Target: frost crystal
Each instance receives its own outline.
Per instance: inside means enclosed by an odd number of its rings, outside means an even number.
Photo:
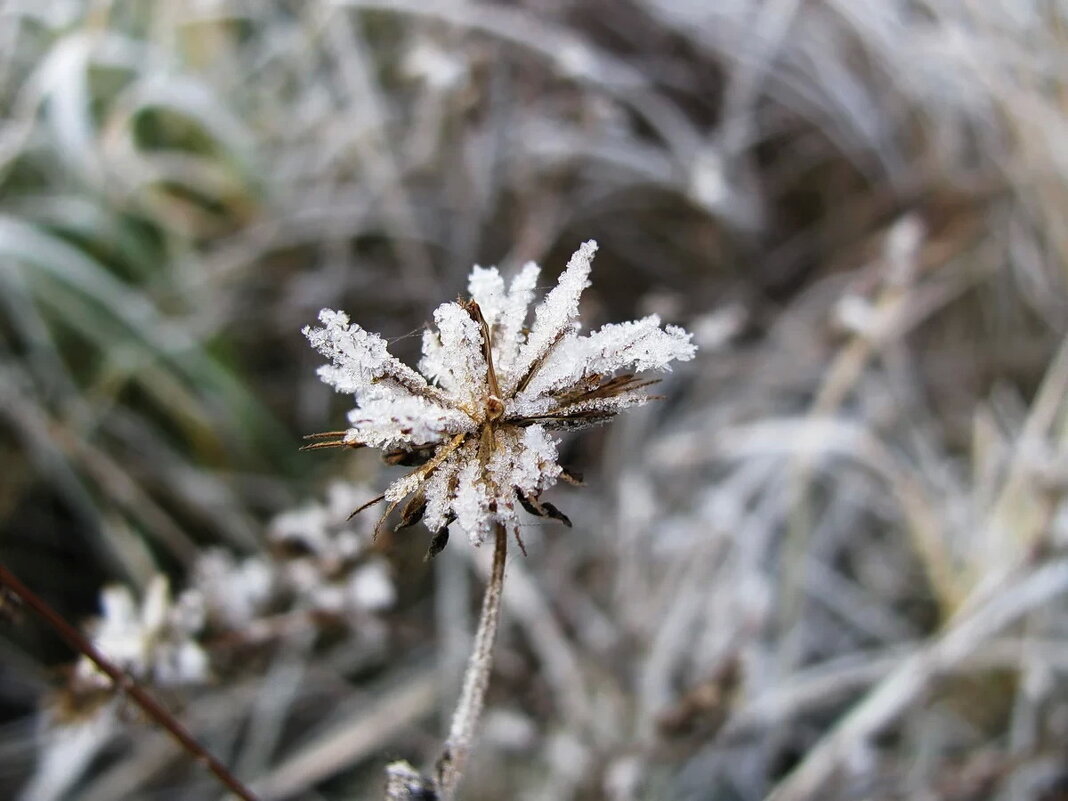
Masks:
[[[339,391],[355,395],[356,407],[349,414],[350,427],[341,439],[315,446],[381,447],[392,464],[418,465],[414,471],[394,482],[379,499],[388,502],[378,526],[408,497],[398,528],[423,520],[436,535],[433,549],[442,547],[448,524],[457,522],[477,545],[499,524],[518,533],[517,504],[533,514],[567,522],[567,517],[539,497],[565,473],[557,462],[556,442],[548,431],[582,428],[604,422],[623,409],[648,402],[644,388],[650,384],[625,371],[668,370],[671,362],[690,360],[696,352],[689,333],[676,326],[662,327],[656,314],[637,321],[607,325],[587,336],[579,335],[578,311],[581,293],[587,286],[596,242],[581,245],[525,329],[539,273],[537,265],[527,263],[508,287],[496,268],[474,267],[469,280],[470,301],[442,304],[434,313],[435,329],[424,332],[420,374],[389,355],[384,339],[351,322],[345,313],[324,309],[319,316],[322,327],[303,329],[310,342],[330,363],[319,368],[319,377]]]

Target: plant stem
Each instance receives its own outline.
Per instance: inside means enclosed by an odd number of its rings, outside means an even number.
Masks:
[[[111,679],[115,688],[124,693],[132,700],[154,721],[163,728],[197,761],[203,764],[233,793],[245,801],[257,801],[256,796],[239,781],[229,770],[194,739],[187,729],[127,673],[110,661],[83,635],[26,586],[4,566],[0,563],[0,586],[8,588],[29,608],[49,625],[69,646],[89,659]]]
[[[464,677],[460,697],[452,719],[449,734],[436,766],[436,784],[439,801],[451,801],[471,752],[475,731],[483,709],[492,665],[492,655],[500,614],[507,546],[507,534],[503,525],[497,524],[495,531],[495,546],[491,575],[484,594],[480,618]]]

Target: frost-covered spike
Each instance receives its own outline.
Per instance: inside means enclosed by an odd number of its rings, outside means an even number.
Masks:
[[[433,457],[414,471],[390,484],[383,496],[387,502],[387,506],[375,526],[375,532],[376,536],[387,518],[390,514],[404,498],[422,488],[425,483],[433,476],[437,469],[459,450],[463,449],[466,438],[465,433],[458,433],[447,443],[443,444],[437,448]]]
[[[470,404],[480,402],[486,395],[487,367],[482,348],[482,334],[479,325],[463,307],[456,303],[444,303],[433,313],[441,344],[440,363],[449,371],[454,387],[454,392]]]
[[[560,407],[555,413],[565,418],[572,419],[580,424],[566,427],[572,430],[600,424],[625,409],[643,405],[656,397],[649,395],[639,389],[608,397],[604,397],[581,401]],[[588,416],[588,421],[585,425],[581,424],[584,415]]]
[[[473,544],[478,546],[490,535],[492,523],[489,511],[490,495],[483,476],[482,467],[477,458],[469,458],[462,462],[456,477],[456,484],[452,504],[453,511],[461,528],[465,531]]]
[[[505,429],[497,432],[496,447],[485,469],[490,479],[485,483],[490,484],[495,495],[493,507],[495,521],[514,531],[519,523],[516,505],[518,492],[520,496],[536,494],[556,481],[561,469],[557,463],[556,441],[548,435],[543,426],[535,424],[521,429]]]
[[[419,363],[419,370],[427,379],[443,389],[450,392],[456,389],[455,382],[449,369],[445,362],[444,354],[440,338],[437,331],[427,327],[423,332],[422,339],[422,357]]]
[[[475,457],[464,452],[468,450],[473,451],[476,446],[473,442],[447,457],[429,477],[423,487],[426,503],[423,520],[428,530],[435,532],[445,527],[452,515],[452,506],[453,484],[462,459]]]
[[[444,407],[418,396],[403,396],[395,398],[375,398],[367,400],[360,406],[348,412],[350,428],[345,435],[345,442],[358,442],[368,446],[388,450],[406,446],[420,446],[440,442],[443,438],[473,429],[474,423],[468,415],[454,409]]]
[[[389,485],[383,495],[386,505],[375,524],[372,537],[377,538],[387,519],[400,503],[407,497],[418,490],[424,482],[426,474],[424,470],[416,470],[396,480]]]
[[[496,267],[484,268],[477,265],[473,267],[468,282],[468,292],[470,296],[480,307],[484,318],[490,326],[497,324],[504,310],[506,299],[504,281]]]
[[[557,448],[558,440],[551,437],[542,425],[534,424],[523,428],[520,445],[521,457],[518,461],[517,472],[513,484],[526,493],[538,492],[554,483],[561,472],[561,468],[557,462],[558,458]]]
[[[554,483],[561,470],[557,462],[556,442],[540,424],[533,424],[521,429],[497,432],[497,448],[487,466],[487,470],[493,481],[503,492],[510,488],[517,488],[525,494],[535,493]]]
[[[494,325],[494,359],[496,368],[502,375],[509,376],[513,374],[513,366],[522,343],[522,333],[533,297],[540,272],[540,268],[533,262],[527,262],[511,282],[502,313]]]
[[[387,488],[384,493],[385,500],[390,504],[397,504],[409,495],[417,490],[424,481],[424,475],[421,471],[416,470],[392,482]]]
[[[540,269],[534,262],[527,262],[513,279],[506,292],[504,280],[496,267],[485,268],[475,265],[469,278],[468,289],[471,298],[478,303],[487,322],[491,326],[507,325],[519,331],[524,324],[527,312],[533,297]]]
[[[332,363],[318,369],[320,378],[340,392],[356,395],[358,399],[365,394],[382,391],[378,382],[391,378],[396,384],[412,393],[423,395],[432,394],[431,389],[422,376],[389,354],[385,340],[377,334],[370,333],[355,323],[350,323],[346,313],[323,308],[318,316],[323,328],[304,327],[303,332],[313,347]]]
[[[528,380],[532,372],[566,332],[575,327],[581,293],[588,285],[592,259],[597,247],[597,243],[591,240],[583,244],[573,255],[555,287],[551,290],[535,311],[535,318],[529,334],[516,359],[515,369],[511,372],[508,390],[514,390]]]
[[[541,397],[516,401],[511,412],[519,419],[543,425],[548,429],[560,431],[565,430],[572,431],[599,425],[609,420],[622,410],[643,404],[655,398],[641,391],[648,385],[642,382],[631,389],[626,389],[616,394],[563,403],[551,397]]]
[[[655,369],[670,370],[670,361],[689,361],[695,356],[696,346],[691,343],[692,335],[677,326],[671,325],[661,328],[659,315],[654,314],[636,321],[608,324],[586,337],[585,348],[587,352],[586,374],[599,373],[608,374],[628,368],[638,372]]]
[[[471,273],[468,286],[471,297],[480,307],[483,317],[491,329],[494,365],[499,377],[507,377],[521,344],[522,333],[540,270],[536,264],[530,262],[525,264],[506,292],[504,281],[497,268],[484,268],[476,266]]]
[[[670,362],[691,360],[697,348],[691,342],[692,335],[677,326],[669,325],[661,329],[659,316],[654,314],[637,321],[609,324],[585,337],[567,336],[554,348],[521,394],[522,398],[535,398],[573,385],[590,375],[610,375],[621,370],[645,371],[655,369],[670,370]]]
[[[557,389],[570,387],[591,371],[587,369],[586,346],[587,338],[579,337],[573,330],[565,333],[542,361],[528,383],[517,395],[517,401],[521,403],[526,400],[544,397]]]

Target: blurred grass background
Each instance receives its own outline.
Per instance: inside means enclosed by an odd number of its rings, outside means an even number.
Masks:
[[[1066,8],[1062,3],[800,0],[515,2],[85,2],[8,0],[0,5],[0,545],[3,561],[75,621],[95,612],[99,587],[115,580],[143,589],[158,569],[180,582],[206,546],[260,553],[267,519],[321,493],[329,477],[376,478],[373,459],[297,453],[301,434],[338,427],[346,405],[315,380],[316,359],[298,332],[322,306],[344,309],[410,361],[434,305],[459,293],[474,262],[511,269],[532,258],[554,276],[580,240],[601,242],[584,316],[590,326],[653,311],[698,333],[699,361],[665,380],[666,401],[564,445],[590,486],[557,493],[576,530],[531,527],[529,557],[510,566],[511,597],[482,749],[463,797],[553,799],[1054,798],[1066,767],[1068,402],[1068,164]],[[183,702],[197,731],[271,797],[376,798],[386,757],[430,758],[463,653],[478,582],[460,541],[429,572],[418,563],[426,544],[415,535],[388,543],[400,597],[381,648],[358,659],[335,641],[264,661]],[[0,784],[19,786],[35,763],[34,711],[68,656],[47,634],[28,624],[6,630],[0,674]],[[215,789],[148,736],[114,746],[69,798],[201,798]],[[249,720],[294,660],[304,676],[274,715],[282,734],[258,761],[247,754]],[[348,739],[327,770],[300,762],[301,749]],[[373,699],[410,704],[396,728],[382,732]]]

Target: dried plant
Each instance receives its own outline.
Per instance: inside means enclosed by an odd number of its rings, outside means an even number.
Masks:
[[[29,604],[81,654],[63,686],[47,705],[37,770],[22,795],[23,799],[56,799],[75,786],[88,767],[122,729],[122,697],[125,692],[138,705],[148,704],[147,717],[171,731],[198,761],[205,761],[204,751],[164,705],[148,693],[159,693],[169,700],[180,699],[184,690],[202,689],[222,678],[235,678],[230,652],[257,653],[285,647],[297,632],[355,629],[369,640],[374,637],[373,614],[388,610],[397,596],[384,559],[370,549],[370,530],[353,526],[346,519],[351,502],[371,495],[364,486],[335,481],[328,489],[326,503],[312,502],[277,515],[268,526],[267,537],[273,548],[267,555],[238,558],[222,548],[204,550],[192,568],[188,586],[173,596],[166,576],[153,575],[141,600],[125,585],[109,585],[100,592],[100,615],[87,621],[83,635],[31,595]],[[0,588],[12,614],[23,607],[21,600],[28,590],[0,565]],[[227,781],[238,781],[212,756],[206,763],[223,771]]]
[[[477,546],[498,523],[519,537],[518,506],[535,515],[570,521],[552,505],[539,500],[542,492],[568,473],[558,464],[555,440],[547,432],[582,428],[605,422],[621,410],[646,403],[651,397],[642,390],[652,384],[620,369],[669,369],[669,362],[693,358],[692,336],[676,326],[661,327],[657,314],[635,322],[607,325],[587,336],[578,335],[579,297],[587,285],[596,242],[585,243],[572,257],[554,289],[535,310],[529,331],[524,328],[539,273],[537,265],[527,264],[506,291],[498,270],[475,268],[469,280],[470,301],[443,304],[433,313],[437,329],[427,329],[423,338],[422,376],[389,355],[384,339],[350,323],[346,314],[324,309],[319,316],[322,328],[305,328],[310,343],[332,362],[318,369],[322,380],[340,392],[355,394],[357,402],[342,438],[311,447],[374,447],[384,449],[388,462],[419,465],[358,511],[382,500],[388,503],[378,525],[407,497],[399,528],[422,521],[435,535],[432,553],[443,547],[448,525],[455,520]]]
[[[156,3],[67,0],[3,5],[0,22],[0,350],[0,560],[73,623],[107,611],[96,599],[129,593],[120,649],[153,632],[162,648],[131,653],[147,668],[139,679],[264,798],[368,799],[380,795],[383,761],[423,755],[459,685],[475,624],[470,581],[493,573],[486,549],[453,548],[420,565],[426,546],[402,536],[372,546],[375,515],[344,518],[401,473],[365,452],[298,452],[299,436],[327,421],[332,397],[310,369],[317,358],[296,331],[323,307],[342,308],[415,367],[419,339],[405,336],[467,280],[471,264],[495,256],[509,278],[528,260],[562,264],[583,232],[599,241],[596,285],[582,297],[587,320],[627,320],[653,312],[694,332],[704,363],[656,388],[670,399],[619,417],[613,425],[554,446],[564,464],[597,476],[588,488],[539,487],[536,504],[504,491],[516,524],[564,511],[583,535],[521,527],[529,557],[509,560],[492,691],[461,792],[473,801],[515,797],[576,801],[730,798],[1046,801],[1063,791],[1068,737],[1065,560],[1068,531],[1065,338],[1068,334],[1066,4],[926,0],[683,3],[671,0],[570,3],[402,0]],[[12,594],[0,593],[0,775],[34,801],[210,797],[209,778],[86,667],[70,671]],[[145,612],[164,572],[174,590],[171,611],[201,594],[204,627]],[[57,672],[81,680],[100,715],[57,718]],[[197,647],[209,657],[208,683],[156,685],[174,664]],[[448,439],[427,448],[387,447],[387,462],[425,469]],[[397,797],[428,797],[436,781],[395,769]],[[360,489],[302,506],[336,477]],[[487,507],[480,536],[497,542],[497,509]],[[485,422],[465,428],[464,450],[480,443]],[[388,523],[421,509],[417,489]]]
[[[193,737],[172,714],[135,680],[134,672],[161,671],[160,677],[168,682],[181,682],[200,677],[203,666],[202,653],[184,637],[186,626],[178,623],[177,649],[164,646],[158,649],[155,635],[164,630],[168,609],[166,582],[158,581],[153,584],[153,594],[146,604],[143,616],[134,615],[128,598],[117,592],[110,595],[102,637],[114,649],[125,654],[122,662],[114,662],[35,594],[4,566],[0,564],[0,585],[14,594],[61,637],[71,647],[82,656],[78,667],[83,676],[95,676],[94,670],[104,677],[109,688],[130,698],[151,720],[165,729],[179,745],[214,774],[219,781],[235,795],[245,801],[256,801],[255,795]],[[80,766],[85,765],[78,752],[93,747],[81,737],[73,750],[62,747],[59,756]],[[69,771],[70,766],[54,763],[48,767],[61,771]],[[31,786],[29,792],[33,798],[44,789]],[[90,738],[107,733],[90,729]],[[159,650],[168,653],[163,662],[159,660]],[[65,739],[60,744],[69,745]]]
[[[538,516],[571,522],[540,495],[564,475],[550,431],[579,429],[605,422],[622,410],[646,403],[652,398],[643,390],[652,383],[620,370],[670,369],[671,361],[693,359],[692,336],[676,326],[661,327],[657,314],[635,322],[607,325],[587,336],[579,335],[579,298],[587,286],[596,243],[589,241],[573,255],[555,286],[535,309],[529,331],[524,327],[539,273],[537,265],[527,264],[507,289],[497,269],[474,268],[469,281],[470,300],[440,305],[434,313],[436,330],[428,329],[423,336],[422,376],[389,355],[384,340],[354,324],[342,313],[325,309],[319,314],[323,328],[305,328],[310,343],[332,362],[318,369],[322,380],[340,392],[355,394],[357,405],[349,414],[350,427],[341,438],[318,446],[383,448],[390,463],[419,465],[353,514],[382,499],[389,503],[376,528],[408,497],[398,528],[423,521],[434,534],[429,556],[444,548],[448,526],[455,520],[476,547],[495,531],[493,565],[462,690],[435,779],[436,794],[444,801],[452,798],[468,758],[487,688],[501,604],[508,531],[521,546],[517,505]]]

